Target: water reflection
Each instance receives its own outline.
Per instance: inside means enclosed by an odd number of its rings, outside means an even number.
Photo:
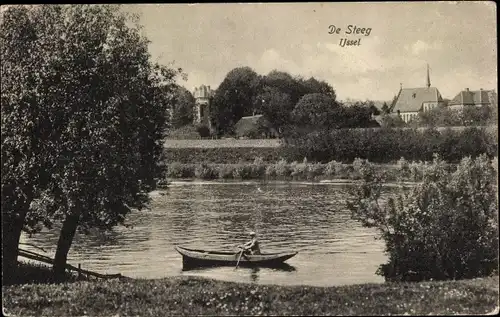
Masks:
[[[227,280],[263,283],[290,284],[330,285],[372,282],[383,282],[382,278],[374,274],[379,264],[386,261],[382,241],[375,240],[376,231],[362,227],[351,218],[346,208],[347,189],[345,185],[313,185],[305,183],[261,183],[258,191],[255,183],[243,184],[220,184],[207,182],[203,184],[190,183],[173,185],[166,191],[152,192],[152,203],[149,211],[133,213],[126,219],[134,228],[117,227],[110,232],[93,231],[88,235],[77,234],[67,261],[72,264],[80,263],[86,268],[104,273],[121,273],[127,276],[143,278],[158,278],[186,273]],[[257,231],[263,252],[280,252],[299,251],[298,255],[288,261],[289,269],[276,270],[261,268],[255,270],[227,268],[217,268],[182,272],[182,257],[174,249],[175,244],[190,248],[209,250],[236,250],[236,246],[247,241],[249,231]],[[30,242],[49,250],[49,256],[53,256],[58,237],[58,230],[36,234],[31,238],[23,237],[23,242]]]

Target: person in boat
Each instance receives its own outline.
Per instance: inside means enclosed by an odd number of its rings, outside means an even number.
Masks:
[[[260,249],[259,241],[257,240],[256,233],[254,232],[250,232],[250,234],[251,240],[246,243],[242,246],[241,247],[244,251],[243,250],[244,254],[261,254]]]

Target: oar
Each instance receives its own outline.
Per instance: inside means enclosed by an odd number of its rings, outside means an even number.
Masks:
[[[242,249],[242,250],[239,257],[236,265],[235,270],[237,269],[241,258],[244,251],[244,249]]]

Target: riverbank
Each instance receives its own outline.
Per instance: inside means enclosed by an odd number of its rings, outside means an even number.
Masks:
[[[256,157],[252,163],[225,164],[209,163],[199,163],[195,164],[175,162],[166,164],[166,179],[159,180],[160,185],[166,184],[171,180],[179,179],[216,180],[250,180],[273,181],[301,181],[324,182],[353,181],[360,180],[366,160],[357,158],[350,164],[334,161],[326,163],[310,163],[305,159],[301,162],[288,162],[283,159],[274,163],[267,162],[261,157]],[[412,183],[422,181],[425,172],[433,162],[409,161],[402,158],[393,164],[370,163],[374,172],[381,176],[385,182],[408,182]],[[456,170],[457,164],[446,163],[446,170],[451,173]],[[498,157],[495,157],[490,161],[496,172],[498,169]]]
[[[55,316],[112,316],[117,315],[133,316],[199,315],[380,315],[408,314],[412,315],[433,314],[481,314],[492,313],[498,306],[498,276],[468,280],[437,282],[368,284],[334,287],[325,287],[260,285],[226,282],[194,277],[178,277],[154,280],[128,279],[93,282],[80,282],[64,284],[34,284],[3,287],[3,306],[6,313],[18,316],[36,315]]]
[[[206,163],[192,164],[187,164],[176,162],[167,164],[166,180],[163,180],[159,183],[164,183],[170,180],[188,179],[207,180],[251,180],[274,181],[302,181],[331,182],[359,180],[361,178],[362,160],[357,158],[352,164],[345,164],[340,162],[332,161],[324,164],[320,163],[298,162],[289,162],[282,160],[275,163],[265,163],[261,158],[257,158],[253,163],[225,164]],[[393,182],[397,181],[414,182],[418,182],[422,180],[423,174],[429,163],[425,162],[409,162],[401,160],[395,164],[373,164],[374,171],[383,176],[386,181]],[[455,170],[456,164],[448,164],[448,169],[451,171]]]

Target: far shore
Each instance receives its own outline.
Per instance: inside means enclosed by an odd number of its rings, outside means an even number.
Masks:
[[[178,179],[169,179],[168,184],[165,188],[168,188],[168,185],[201,185],[207,184],[230,185],[238,185],[242,184],[253,185],[282,185],[293,184],[316,185],[345,185],[356,184],[358,180],[348,179],[335,179],[313,180],[279,180],[257,179],[242,180],[232,179],[220,179],[206,180],[198,178],[182,178]],[[405,185],[410,186],[414,186],[420,182],[415,182],[405,181],[403,182],[386,182],[382,185],[388,187]],[[162,190],[162,187],[157,188]]]

